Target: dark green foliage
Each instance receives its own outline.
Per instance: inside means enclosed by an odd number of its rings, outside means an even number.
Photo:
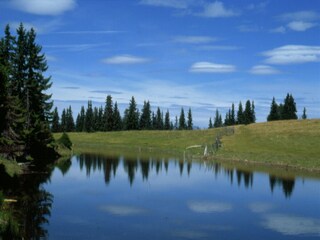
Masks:
[[[178,118],[179,117],[175,116],[175,122],[174,129],[177,130],[178,128]]]
[[[304,107],[302,116],[300,117],[304,120],[307,119],[306,108]]]
[[[213,128],[213,125],[211,117],[210,116],[208,128],[210,129]]]
[[[182,107],[181,110],[179,120],[179,130],[183,130],[186,129],[187,126],[186,125],[184,110]]]
[[[71,150],[72,148],[72,143],[67,133],[64,132],[60,138],[59,137],[58,143],[63,146]]]
[[[270,112],[267,118],[267,121],[273,121],[278,120],[280,119],[278,106],[276,102],[274,96],[271,104]]]
[[[93,125],[94,127],[93,119],[94,121],[93,116],[93,114],[92,101],[88,101],[88,104],[85,116],[84,127],[84,131],[91,132],[95,131],[94,130]]]
[[[4,197],[2,192],[0,190],[0,207],[1,207],[4,201]]]
[[[237,124],[244,124],[244,116],[243,109],[241,101],[240,100],[237,114]]]
[[[235,111],[234,103],[232,103],[232,105],[230,117],[230,125],[235,125],[236,124]]]
[[[51,125],[51,131],[54,132],[60,132],[60,119],[57,107],[56,106],[53,112],[52,120]]]
[[[214,127],[216,128],[221,127],[223,126],[221,114],[219,112],[217,108],[216,112],[213,126]]]
[[[80,112],[77,117],[76,122],[76,131],[81,132],[85,131],[85,110],[84,106],[82,106]]]
[[[252,115],[251,104],[249,100],[246,101],[245,109],[243,113],[243,123],[245,124],[249,124],[251,123]]]
[[[107,131],[112,131],[113,129],[114,124],[112,123],[114,122],[113,117],[113,106],[112,99],[111,95],[108,95],[106,99],[105,111],[104,112],[105,125],[104,129]]]
[[[282,115],[281,119],[285,120],[294,119],[298,119],[296,112],[297,112],[296,105],[296,104],[292,95],[288,93],[284,101],[283,109],[282,111]]]
[[[51,110],[52,106],[51,95],[46,93],[51,86],[50,77],[46,78],[44,75],[48,68],[44,54],[41,53],[42,49],[40,45],[36,44],[36,32],[32,29],[28,32],[21,23],[17,31],[17,37],[11,36],[8,25],[5,30],[5,37],[0,40],[0,64],[2,75],[1,82],[5,84],[0,86],[3,94],[1,97],[5,95],[6,101],[6,109],[1,109],[6,116],[6,124],[5,129],[1,129],[0,134],[9,140],[4,144],[8,151],[12,153],[17,149],[21,150],[23,145],[25,155],[37,156],[42,155],[49,156],[49,153],[53,153],[53,138],[49,126],[49,122],[52,118],[52,114]],[[12,147],[7,148],[10,144]]]
[[[128,109],[126,109],[125,114],[124,121],[125,119],[125,129],[128,130],[137,130],[139,126],[139,112],[137,108],[137,105],[135,101],[134,97],[132,97],[130,102],[129,105]]]
[[[157,111],[155,118],[155,128],[153,129],[158,130],[163,130],[163,115],[159,107],[158,106]]]
[[[73,132],[75,129],[75,125],[73,117],[73,114],[71,106],[69,106],[69,107],[66,111],[66,131],[69,132]]]
[[[117,102],[115,102],[114,109],[114,118],[113,116],[114,121],[113,130],[117,131],[122,130],[123,126],[121,117],[118,107]]]
[[[191,108],[189,108],[187,120],[187,128],[188,130],[192,130],[193,128],[193,124],[192,115]]]
[[[151,112],[151,108],[149,100],[148,102],[144,101],[144,106],[143,104],[142,112],[140,118],[140,129],[145,130],[153,129],[152,128]]]
[[[164,128],[165,130],[169,130],[173,128],[171,127],[170,116],[169,111],[168,109],[165,115],[165,119]]]

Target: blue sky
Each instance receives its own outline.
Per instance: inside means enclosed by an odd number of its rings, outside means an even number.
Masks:
[[[166,0],[7,0],[0,2],[0,23],[3,29],[8,22],[14,30],[22,21],[27,28],[34,27],[38,34],[38,43],[42,45],[48,61],[49,69],[46,74],[52,76],[53,87],[50,89],[55,105],[61,109],[70,105],[77,114],[81,105],[86,105],[87,100],[92,100],[96,106],[103,104],[107,95],[111,94],[123,111],[133,95],[139,104],[148,99],[153,107],[159,107],[164,111],[169,109],[172,119],[179,114],[181,107],[192,108],[194,124],[205,128],[217,108],[224,114],[234,101],[236,107],[241,99],[243,103],[248,99],[255,101],[257,121],[265,121],[270,108],[272,97],[282,102],[287,93],[292,93],[297,103],[298,115],[302,115],[303,106],[307,108],[308,118],[320,118],[320,1],[280,0],[258,1]]]

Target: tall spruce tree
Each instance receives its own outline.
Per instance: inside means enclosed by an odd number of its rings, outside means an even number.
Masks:
[[[55,109],[54,108],[53,114],[51,126],[51,131],[54,132],[60,132],[60,119],[58,111],[58,109],[56,106]]]
[[[127,109],[125,116],[125,124],[126,130],[137,130],[139,127],[139,111],[138,111],[136,102],[133,96],[132,97],[130,101],[129,106]]]
[[[140,129],[144,130],[148,130],[152,128],[151,112],[151,108],[150,103],[149,101],[144,101],[144,106],[143,104],[142,112],[140,118]]]
[[[114,123],[113,127],[113,130],[118,131],[122,130],[123,126],[121,117],[117,102],[116,101],[114,105],[114,109],[113,114],[114,114],[113,118],[114,120],[113,125]]]
[[[304,107],[302,116],[300,117],[304,120],[307,119],[306,108]]]
[[[236,124],[235,109],[234,103],[232,103],[231,111],[230,120],[230,125],[235,125]]]
[[[84,106],[82,106],[80,112],[77,117],[76,122],[76,130],[77,132],[81,132],[85,131],[85,110]]]
[[[248,99],[246,102],[245,109],[243,113],[243,123],[246,124],[250,124],[251,122],[252,116],[251,103]]]
[[[70,105],[68,109],[67,107],[66,114],[66,132],[73,132],[75,129],[75,123],[73,118],[73,114],[71,106]]]
[[[240,100],[237,114],[237,123],[240,124],[244,124],[244,116],[243,109],[241,101]]]
[[[170,130],[171,128],[170,117],[169,110],[167,110],[165,115],[164,128],[166,130]]]
[[[106,99],[105,112],[104,111],[105,121],[105,130],[108,131],[112,131],[113,129],[113,106],[112,99],[111,95],[108,95]]]
[[[88,104],[85,116],[85,120],[84,124],[85,128],[85,131],[89,132],[93,132],[94,131],[93,126],[93,114],[92,101],[88,101]]]
[[[285,99],[283,107],[282,115],[282,119],[285,120],[294,119],[298,119],[296,112],[297,112],[296,105],[296,104],[292,95],[288,93]]]
[[[223,126],[221,114],[219,112],[217,108],[216,110],[215,117],[213,126],[216,128],[221,127]]]
[[[179,120],[179,130],[183,130],[186,129],[186,124],[184,110],[182,107],[181,110]]]
[[[157,108],[156,117],[156,129],[159,130],[163,130],[163,119],[162,115],[163,115],[159,107]]]
[[[187,128],[188,130],[192,130],[193,128],[193,124],[192,115],[191,108],[189,108],[187,120]]]
[[[66,132],[67,130],[67,116],[66,109],[63,109],[61,116],[61,123],[60,128],[61,126],[61,131]]]
[[[270,109],[270,112],[267,118],[267,121],[273,121],[278,120],[280,119],[278,105],[275,100],[275,97],[273,97]]]
[[[213,128],[213,125],[211,117],[210,116],[208,128],[210,129]]]

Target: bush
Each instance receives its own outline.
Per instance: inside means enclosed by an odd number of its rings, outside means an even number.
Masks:
[[[72,148],[72,143],[69,137],[66,133],[63,133],[59,140],[58,141],[59,144],[71,150]]]

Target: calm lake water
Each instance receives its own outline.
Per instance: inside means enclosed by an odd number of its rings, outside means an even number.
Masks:
[[[37,219],[42,217],[42,221],[31,221],[29,236],[43,236],[50,239],[168,239],[320,239],[320,179],[304,178],[297,176],[283,179],[266,173],[245,171],[234,168],[227,168],[220,164],[200,162],[188,162],[174,158],[157,159],[151,156],[147,158],[100,155],[82,155],[73,157],[70,161],[55,167],[43,183],[37,186],[37,197],[32,197],[32,201],[38,202],[37,211],[30,209],[31,219]]]

